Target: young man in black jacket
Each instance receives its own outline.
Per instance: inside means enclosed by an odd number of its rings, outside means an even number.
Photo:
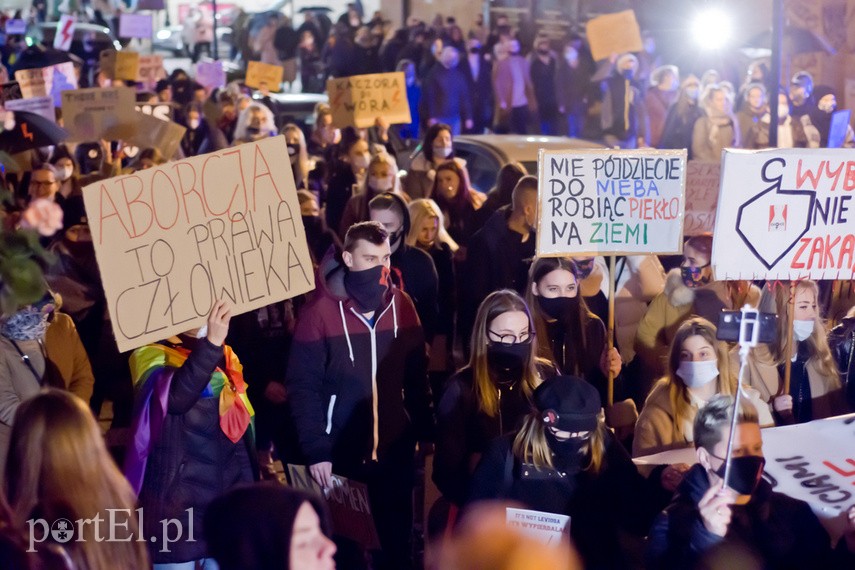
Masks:
[[[750,403],[744,403],[738,414],[728,487],[724,488],[723,479],[733,407],[732,396],[717,395],[713,397],[697,414],[694,424],[694,439],[699,462],[686,473],[672,502],[655,521],[649,536],[648,568],[675,570],[696,568],[701,560],[722,552],[746,551],[766,569],[827,568],[855,568],[855,508],[849,509],[844,537],[833,552],[829,536],[807,503],[773,491],[771,485],[762,478],[764,460],[757,411]]]

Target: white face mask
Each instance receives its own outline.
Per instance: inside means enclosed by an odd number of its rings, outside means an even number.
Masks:
[[[448,158],[452,155],[453,149],[452,145],[434,145],[432,148],[433,152],[433,156],[435,160],[440,160]]]
[[[683,381],[688,388],[695,388],[705,385],[718,377],[719,373],[716,360],[710,360],[706,361],[681,361],[676,373]]]
[[[58,170],[57,176],[60,181],[64,182],[72,176],[73,172],[73,167],[69,166]]]
[[[189,122],[189,126],[191,130],[193,130],[197,129],[200,125],[200,120],[198,119],[191,119]]]
[[[794,320],[793,328],[794,335],[797,341],[803,341],[809,338],[813,333],[815,321],[813,320]]]
[[[392,180],[387,177],[380,178],[378,177],[368,176],[368,186],[377,192],[386,192],[392,189]]]
[[[362,170],[367,169],[370,162],[370,154],[366,152],[361,154],[354,158],[354,162],[353,163],[356,168]]]

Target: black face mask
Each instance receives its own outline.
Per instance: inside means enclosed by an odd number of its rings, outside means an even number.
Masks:
[[[522,376],[524,368],[530,357],[532,347],[531,342],[510,344],[510,345],[490,342],[488,346],[487,351],[487,358],[489,366],[504,379],[511,377],[515,380],[519,380]]]
[[[322,219],[318,216],[301,216],[304,227],[308,234],[313,232],[319,233],[322,228]]]
[[[731,465],[730,480],[727,482],[729,487],[741,495],[752,495],[756,489],[762,477],[763,471],[765,464],[765,458],[760,456],[731,457]],[[725,474],[726,463],[722,463],[721,467],[715,471],[716,475],[723,479]]]
[[[590,276],[594,269],[594,259],[582,261],[574,261],[578,272],[578,279],[582,280]]]
[[[566,473],[576,473],[581,471],[583,456],[581,452],[588,441],[586,438],[571,437],[565,440],[558,439],[549,429],[546,429],[545,434],[548,444],[554,455],[554,464],[557,470]]]
[[[563,297],[547,298],[543,296],[538,296],[537,301],[543,312],[550,318],[558,320],[562,320],[577,314],[579,305],[578,297]]]
[[[403,234],[403,227],[396,232],[394,232],[389,234],[389,241],[391,246],[394,247],[395,245],[401,238]]]
[[[247,134],[252,135],[256,135],[260,133],[261,129],[258,127],[247,127],[246,130]]]
[[[344,286],[347,293],[356,303],[364,313],[377,310],[383,301],[383,297],[389,287],[389,270],[384,266],[380,265],[372,268],[360,271],[348,270],[344,277]]]

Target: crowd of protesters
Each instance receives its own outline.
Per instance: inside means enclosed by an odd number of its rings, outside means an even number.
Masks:
[[[0,319],[0,566],[12,568],[300,568],[390,569],[429,568],[693,568],[697,567],[824,568],[855,566],[855,506],[841,513],[843,535],[835,545],[807,504],[775,492],[760,476],[764,467],[761,427],[797,424],[855,411],[855,294],[850,283],[800,281],[791,289],[780,284],[714,280],[710,264],[713,235],[688,237],[681,256],[621,256],[612,277],[603,257],[535,257],[538,180],[519,163],[504,164],[486,195],[471,187],[466,161],[456,155],[455,137],[463,133],[536,133],[593,137],[620,148],[688,148],[690,157],[718,161],[723,147],[768,147],[769,104],[778,104],[778,146],[827,147],[835,94],[800,71],[786,89],[770,89],[763,66],[753,65],[739,90],[710,70],[701,79],[659,62],[651,35],[641,55],[615,54],[602,81],[590,81],[598,71],[581,36],[558,42],[513,28],[505,17],[465,32],[451,20],[409,24],[391,35],[380,13],[367,23],[354,5],[334,24],[311,13],[290,41],[290,23],[277,18],[246,50],[279,65],[290,59],[305,91],[322,90],[325,77],[403,70],[414,122],[393,126],[381,115],[369,129],[336,128],[329,106],[318,105],[311,130],[279,121],[273,99],[235,82],[211,92],[179,68],[138,101],[176,103],[175,120],[187,128],[175,156],[113,140],[51,145],[15,155],[23,169],[3,169],[4,185],[10,195],[3,223],[25,223],[32,203],[53,203],[63,219],[41,244],[57,257],[45,274],[49,292],[39,301],[4,313]],[[222,299],[212,306],[206,325],[123,354],[116,348],[81,191],[91,182],[283,134],[317,282],[314,292],[239,315]],[[339,476],[366,484],[380,547],[371,549],[334,533],[323,500],[279,484],[275,463],[304,465],[319,487],[329,492]],[[484,500],[503,500],[536,511],[568,515],[575,553],[539,549],[498,523]],[[775,340],[752,351],[739,389],[734,345],[717,339],[718,314],[747,304],[779,316]],[[78,540],[67,542],[53,532],[52,522],[85,520],[139,507],[145,516],[129,518],[123,529],[142,540],[99,541],[96,526],[79,525]],[[698,462],[638,469],[631,458],[693,446]],[[731,486],[722,481],[735,392],[745,395],[735,425]],[[192,533],[161,549],[165,520]],[[608,329],[609,279],[616,279],[614,343]],[[422,513],[425,478],[431,479],[442,496]],[[39,549],[29,548],[35,519],[48,521]],[[96,423],[111,402],[112,425],[105,441]],[[421,140],[404,171],[402,139]],[[94,86],[118,85],[96,68]],[[277,40],[295,44],[285,55]]]

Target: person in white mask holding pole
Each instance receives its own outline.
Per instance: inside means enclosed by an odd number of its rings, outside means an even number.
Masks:
[[[733,395],[737,384],[738,367],[731,363],[727,345],[716,338],[716,327],[706,319],[695,317],[684,322],[679,328],[671,345],[668,358],[666,376],[659,380],[648,397],[637,422],[633,444],[633,456],[638,457],[676,448],[691,446],[694,441],[693,424],[697,412],[716,394]],[[772,416],[756,390],[743,386],[745,396],[760,410],[760,426],[767,426],[773,423]],[[664,485],[669,473],[665,473],[662,480]]]
[[[749,356],[744,382],[758,390],[762,398],[772,409],[776,424],[802,423],[845,413],[846,409],[843,392],[838,371],[827,341],[827,332],[818,309],[818,288],[814,281],[804,280],[791,287],[777,283],[771,290],[768,286],[763,291],[760,303],[760,311],[777,313],[778,317],[776,343],[755,347]],[[787,343],[789,335],[793,344],[790,353],[790,383],[787,391],[784,381],[787,355]],[[791,333],[788,326],[788,312],[793,309],[793,325]],[[794,303],[790,303],[791,290],[794,296]]]

